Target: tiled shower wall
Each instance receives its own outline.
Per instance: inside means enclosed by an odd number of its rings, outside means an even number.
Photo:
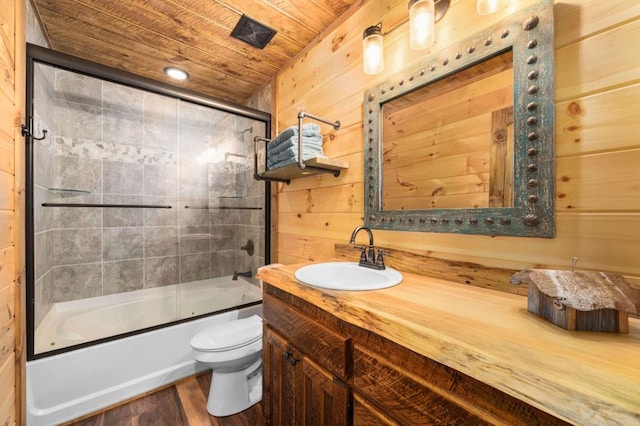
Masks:
[[[36,68],[35,110],[37,133],[46,128],[50,131],[45,140],[37,143],[34,159],[36,326],[54,303],[232,275],[234,271],[255,271],[264,261],[264,210],[237,210],[232,207],[264,207],[264,183],[254,181],[249,170],[252,134],[264,133],[264,124],[228,113],[106,81],[38,64]],[[41,207],[42,202],[170,205],[171,209]],[[240,248],[253,239],[257,251],[251,256]]]

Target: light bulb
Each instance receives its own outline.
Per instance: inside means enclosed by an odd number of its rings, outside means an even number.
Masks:
[[[414,50],[422,50],[432,45],[435,41],[435,33],[434,0],[411,0],[409,3],[410,47]]]

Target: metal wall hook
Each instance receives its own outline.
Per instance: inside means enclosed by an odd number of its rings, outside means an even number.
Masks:
[[[21,127],[21,133],[23,137],[29,136],[34,140],[43,140],[45,139],[48,132],[46,129],[43,129],[43,135],[40,137],[35,137],[33,134],[33,118],[31,117],[27,117],[27,124],[22,124]]]

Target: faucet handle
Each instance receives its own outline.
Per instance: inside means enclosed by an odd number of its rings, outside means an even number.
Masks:
[[[376,265],[381,266],[381,269],[385,269],[384,261],[383,257],[383,253],[388,254],[389,252],[385,250],[379,248],[377,252],[377,256],[375,261]]]
[[[360,250],[360,262],[367,262],[366,248],[367,247],[363,246],[354,245],[352,248],[356,250]]]

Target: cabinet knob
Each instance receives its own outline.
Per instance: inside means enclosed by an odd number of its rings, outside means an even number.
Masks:
[[[283,357],[285,361],[289,361],[289,363],[293,366],[294,366],[301,360],[299,359],[298,359],[293,356],[293,352],[291,350],[287,349],[283,354]]]
[[[285,360],[289,360],[293,355],[292,351],[288,350],[286,350],[283,354],[284,361]]]

